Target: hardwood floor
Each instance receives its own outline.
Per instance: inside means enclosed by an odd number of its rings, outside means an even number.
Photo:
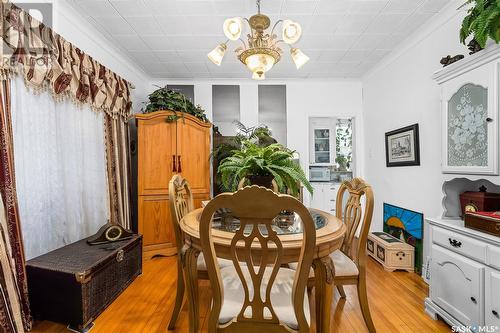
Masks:
[[[176,286],[176,257],[156,258],[144,262],[143,272],[123,294],[96,319],[92,333],[125,333],[148,332],[165,332],[174,305]],[[379,333],[398,332],[450,332],[451,328],[441,321],[434,321],[424,313],[423,302],[428,293],[428,287],[418,275],[405,272],[388,273],[370,257],[368,261],[368,292],[370,307],[374,323]],[[366,332],[358,302],[355,287],[346,286],[347,300],[340,299],[336,291],[332,312],[332,332]],[[202,332],[207,332],[206,322],[210,297],[209,283],[203,280],[200,284],[200,307]],[[67,332],[64,325],[45,321],[36,323],[32,333],[60,333]],[[177,328],[174,332],[188,332],[187,306],[185,305],[177,323]]]

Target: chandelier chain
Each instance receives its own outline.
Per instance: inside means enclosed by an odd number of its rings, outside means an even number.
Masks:
[[[261,14],[261,0],[256,0],[257,10],[258,8],[258,14]]]

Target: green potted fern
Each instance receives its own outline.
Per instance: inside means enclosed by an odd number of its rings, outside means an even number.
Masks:
[[[498,44],[500,41],[500,0],[467,0],[465,4],[460,8],[471,6],[468,10],[467,15],[463,20],[460,32],[460,40],[464,45],[467,38],[472,35],[478,44],[483,48],[485,47],[488,40],[490,38]]]
[[[221,177],[223,186],[227,191],[235,191],[241,179],[246,178],[253,185],[258,185],[270,188],[273,178],[281,191],[287,189],[294,195],[298,194],[300,183],[311,193],[314,191],[307,179],[304,172],[298,163],[293,160],[293,152],[278,144],[272,144],[268,146],[262,147],[250,141],[244,141],[240,150],[235,151],[233,155],[222,160],[219,166],[218,171]]]

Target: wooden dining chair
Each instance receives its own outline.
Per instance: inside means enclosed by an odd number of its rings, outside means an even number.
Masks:
[[[311,268],[316,240],[315,225],[309,212],[303,204],[291,196],[278,194],[264,187],[250,186],[233,193],[223,193],[211,201],[202,212],[200,223],[200,240],[205,257],[213,295],[208,321],[208,333],[227,332],[248,333],[252,332],[283,333],[297,332],[302,333],[309,333],[310,312],[306,289],[309,272]],[[304,230],[301,254],[297,270],[280,267],[286,253],[276,232],[272,227],[274,218],[284,210],[296,212],[303,221]],[[240,221],[240,228],[234,235],[227,256],[232,257],[232,266],[220,268],[216,260],[216,255],[211,230],[212,218],[217,209],[229,209]]]
[[[286,190],[286,194],[293,196],[301,202],[303,202],[303,189],[300,182],[297,182],[297,187],[299,188],[299,192],[297,194],[293,194],[289,189]],[[243,178],[239,181],[238,186],[238,190],[243,188],[243,187],[247,186],[247,178]],[[281,193],[280,192],[278,185],[274,179],[272,181],[272,190],[277,193]]]
[[[345,285],[356,285],[360,306],[365,323],[370,333],[376,332],[370,313],[367,295],[366,282],[366,245],[371,223],[373,212],[374,198],[371,186],[366,183],[362,178],[355,178],[350,181],[343,182],[338,191],[336,202],[336,216],[343,221],[346,226],[347,231],[341,248],[330,255],[334,264],[335,269],[334,282],[342,298],[346,297],[343,287]],[[359,238],[357,244],[357,250],[353,251],[352,245],[358,228],[360,228]],[[344,206],[344,192],[348,192],[347,200]]]
[[[194,209],[193,197],[189,183],[181,175],[177,174],[172,177],[169,183],[169,196],[171,215],[172,227],[174,234],[177,250],[177,282],[176,301],[172,315],[168,325],[168,330],[174,330],[183,302],[185,290],[185,283],[181,258],[181,254],[184,243],[184,238],[179,223],[183,217]],[[208,280],[208,274],[206,268],[205,261],[201,253],[197,258],[198,279],[203,280]],[[232,265],[231,261],[219,259],[219,264],[223,266]]]
[[[239,190],[245,187],[245,186],[249,186],[249,184],[247,184],[248,179],[244,177],[239,181],[237,189]],[[277,184],[275,180],[273,178],[271,185],[272,183],[272,190],[277,193],[279,193],[279,189]]]
[[[356,178],[350,181],[346,181],[342,183],[337,194],[336,201],[336,217],[344,222],[347,230],[341,248],[329,255],[334,263],[334,274],[333,283],[337,288],[342,298],[346,297],[343,285],[356,285],[358,294],[359,301],[365,323],[370,333],[376,332],[371,316],[368,303],[366,285],[366,244],[373,213],[373,205],[374,199],[371,187],[362,178]],[[353,252],[352,244],[361,222],[361,228],[357,245],[357,251]],[[307,288],[311,289],[315,286],[314,273],[311,269],[309,283]],[[290,263],[289,268],[296,269],[298,263]],[[347,190],[348,194],[347,199],[344,206],[344,195]]]

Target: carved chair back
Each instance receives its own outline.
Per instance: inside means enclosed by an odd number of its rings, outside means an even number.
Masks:
[[[355,178],[350,181],[343,182],[338,191],[336,202],[336,216],[343,221],[347,229],[343,243],[341,247],[341,251],[352,259],[359,266],[360,263],[364,264],[366,248],[366,243],[371,223],[373,212],[374,196],[370,185],[360,178]],[[359,236],[358,245],[358,251],[352,255],[352,244],[360,223],[362,224]],[[344,192],[348,191],[347,201],[343,207]]]
[[[220,327],[218,321],[222,307],[224,288],[219,267],[216,261],[216,256],[211,232],[212,218],[215,212],[220,209],[225,209],[230,211],[232,215],[240,220],[240,228],[234,235],[230,245],[230,255],[244,293],[244,301],[238,315],[228,324],[224,325],[224,332],[247,332],[250,326],[252,331],[273,332],[310,332],[304,309],[305,291],[314,253],[316,238],[315,226],[312,218],[306,207],[296,199],[288,195],[281,195],[263,187],[255,186],[249,186],[232,193],[224,193],[219,195],[208,204],[203,211],[200,222],[200,236],[202,248],[204,254],[213,292],[213,301],[209,319],[209,332],[217,332]],[[274,219],[284,210],[296,212],[304,223],[303,243],[298,267],[294,277],[292,302],[293,306],[289,311],[294,311],[299,329],[294,330],[285,326],[276,315],[270,298],[271,290],[281,266],[284,248],[277,234],[272,227]],[[263,289],[264,282],[267,282],[267,288]]]
[[[169,196],[172,224],[178,253],[181,253],[181,251],[183,244],[182,232],[179,225],[180,220],[188,213],[194,209],[193,197],[189,183],[181,175],[177,174],[172,177],[169,183]]]
[[[237,189],[239,190],[245,187],[245,186],[249,186],[247,184],[248,179],[244,177],[239,181]],[[273,178],[272,183],[272,190],[277,193],[279,193],[279,189],[277,184],[275,180]]]

